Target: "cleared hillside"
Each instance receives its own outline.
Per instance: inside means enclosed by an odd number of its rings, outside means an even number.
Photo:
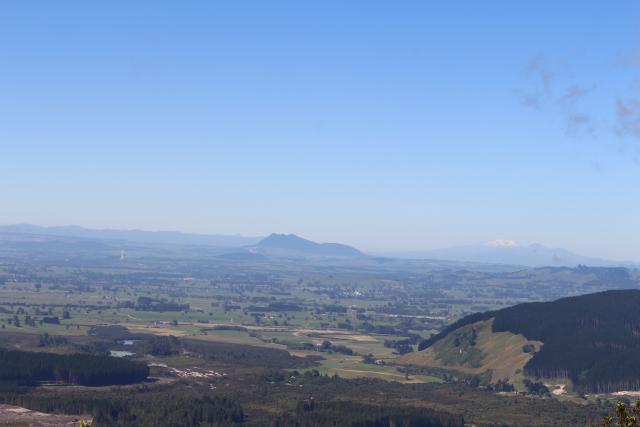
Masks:
[[[533,356],[532,352],[525,352],[524,348],[530,348],[537,352],[543,344],[538,341],[529,341],[522,335],[509,332],[493,332],[493,318],[460,327],[432,345],[426,350],[409,354],[400,359],[401,363],[417,366],[443,368],[473,374],[479,374],[490,371],[492,383],[502,379],[508,379],[512,382],[522,379],[524,367]]]
[[[475,314],[464,318],[448,327],[439,334],[419,344],[421,351],[401,359],[405,363],[427,366],[447,367],[468,372],[481,372],[491,369],[503,369],[492,374],[494,380],[504,374],[521,369],[525,376],[540,378],[568,378],[579,389],[585,392],[609,392],[640,389],[640,290],[622,290],[603,292],[561,299],[551,302],[522,304],[496,311]],[[534,348],[528,347],[526,354],[524,344],[534,342]],[[522,344],[519,355],[516,347]]]

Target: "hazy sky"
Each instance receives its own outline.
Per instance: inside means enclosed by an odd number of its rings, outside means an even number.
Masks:
[[[502,238],[565,247],[588,255],[640,260],[640,3],[636,1],[290,1],[15,1],[0,1],[0,223],[75,224],[91,227],[167,229],[195,232],[257,234],[292,232],[320,241],[342,241],[370,251],[426,249]]]

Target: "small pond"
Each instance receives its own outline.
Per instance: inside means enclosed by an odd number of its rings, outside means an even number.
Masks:
[[[121,358],[124,357],[133,356],[135,353],[127,351],[110,350],[109,353],[110,356],[115,357]]]

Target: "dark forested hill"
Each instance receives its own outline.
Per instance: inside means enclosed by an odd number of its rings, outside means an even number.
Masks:
[[[626,389],[640,389],[640,290],[615,290],[561,299],[551,302],[527,303],[492,312],[480,313],[465,317],[430,339],[422,342],[419,348],[424,350],[463,326],[484,320],[493,319],[493,333],[508,332],[522,335],[530,340],[540,341],[545,345],[525,364],[524,371],[527,376],[538,377],[561,377],[570,379],[578,388],[586,392],[609,392]]]

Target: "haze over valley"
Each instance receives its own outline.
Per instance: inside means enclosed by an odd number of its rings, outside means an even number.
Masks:
[[[238,234],[230,235],[209,235],[167,231],[124,230],[110,229],[89,229],[77,226],[42,227],[29,224],[0,225],[0,233],[69,237],[116,240],[129,242],[207,246],[215,247],[222,251],[229,251],[228,255],[257,254],[273,256],[330,257],[362,258],[379,256],[403,259],[423,259],[447,261],[516,265],[531,267],[550,266],[577,266],[582,264],[596,266],[625,266],[633,267],[639,264],[631,261],[618,261],[582,256],[561,248],[549,248],[537,243],[522,245],[512,240],[498,239],[479,244],[422,251],[390,252],[377,252],[367,253],[351,246],[340,243],[317,243],[292,234],[282,234],[274,233],[265,237],[260,236],[250,237]]]
[[[427,1],[218,2],[214,1],[0,1],[0,402],[0,427],[640,427],[640,116],[640,1]]]

